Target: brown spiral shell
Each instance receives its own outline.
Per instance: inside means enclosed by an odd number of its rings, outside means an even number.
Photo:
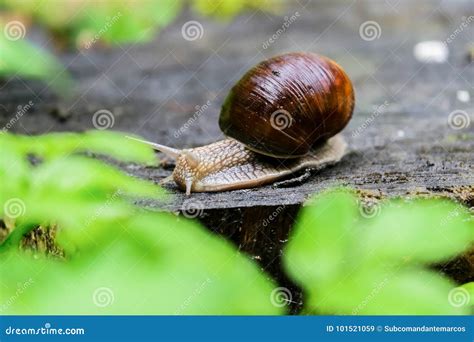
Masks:
[[[328,58],[312,53],[288,53],[261,62],[248,71],[231,90],[225,101],[220,114],[219,123],[221,130],[227,135],[243,143],[252,150],[267,155],[284,158],[297,157],[306,154],[312,146],[333,136],[343,129],[351,118],[354,106],[354,92],[350,79],[340,66]]]

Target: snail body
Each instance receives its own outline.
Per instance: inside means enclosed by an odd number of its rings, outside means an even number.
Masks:
[[[180,150],[149,142],[145,142],[176,160],[176,165],[171,177],[180,189],[184,190],[188,195],[192,192],[220,191],[255,187],[270,183],[306,168],[319,169],[330,164],[334,164],[343,157],[346,146],[344,140],[338,133],[346,126],[352,115],[354,104],[354,95],[351,81],[341,67],[328,58],[311,53],[289,53],[261,62],[247,72],[228,94],[221,111],[219,125],[221,129],[229,138],[197,148]]]

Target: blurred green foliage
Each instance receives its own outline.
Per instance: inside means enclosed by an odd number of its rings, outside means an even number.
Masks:
[[[63,68],[55,57],[46,52],[23,40],[12,41],[5,38],[4,33],[0,37],[0,76],[5,75],[13,76],[19,75],[28,78],[35,78],[47,80],[50,87],[59,92],[69,89],[71,84],[71,80],[67,72]],[[3,26],[0,19],[0,26]]]
[[[467,307],[450,304],[448,293],[455,286],[446,277],[426,267],[430,264],[445,261],[467,249],[474,240],[474,225],[467,209],[453,203],[439,200],[391,201],[380,207],[380,212],[376,217],[368,218],[359,214],[359,207],[353,195],[345,191],[334,191],[316,197],[311,205],[303,209],[285,251],[285,264],[288,271],[309,294],[306,311],[330,314],[468,314]]]
[[[193,9],[198,13],[202,15],[212,16],[219,19],[229,19],[235,16],[245,10],[260,10],[272,13],[278,13],[284,8],[284,1],[280,0],[208,0],[192,0],[191,3]]]
[[[92,40],[95,34],[100,34],[100,41],[107,43],[141,42],[150,40],[158,29],[167,25],[177,16],[183,5],[182,1],[168,0],[153,1],[145,0],[116,1],[112,0],[96,0],[92,1],[78,0],[61,1],[53,0],[44,0],[39,2],[35,0],[18,1],[12,0],[4,0],[5,6],[10,10],[28,17],[49,29],[53,34],[58,35],[71,43],[81,47],[86,39]]]
[[[146,212],[135,207],[131,200],[138,197],[166,199],[158,186],[126,175],[109,165],[81,154],[85,150],[108,154],[117,159],[145,163],[156,163],[153,151],[141,143],[125,138],[120,133],[100,132],[88,132],[84,134],[59,133],[34,137],[0,134],[0,179],[8,180],[0,190],[1,215],[7,224],[13,222],[10,234],[0,247],[0,313],[17,314],[282,314],[282,309],[271,305],[270,294],[274,286],[259,270],[254,263],[239,253],[226,241],[208,232],[195,223],[170,214]],[[32,254],[18,248],[22,236],[39,225],[48,229],[57,228],[57,243],[66,253],[66,260],[49,258],[40,253]],[[34,167],[26,156],[42,160]]]
[[[255,264],[240,254],[225,241],[207,232],[197,224],[187,220],[181,220],[171,214],[141,213],[115,224],[107,236],[98,237],[96,233],[90,236],[94,241],[90,248],[81,248],[81,252],[66,262],[58,262],[42,258],[35,260],[24,254],[12,251],[0,259],[0,272],[2,276],[2,290],[0,294],[0,302],[8,304],[2,311],[11,314],[275,314],[282,313],[282,309],[271,305],[270,296],[273,285],[259,271]],[[19,285],[30,279],[32,284],[26,287],[20,296],[15,296]]]
[[[110,0],[67,0],[63,1],[51,0],[38,1],[34,0],[0,0],[0,8],[4,10],[0,16],[0,25],[4,33],[0,37],[0,76],[20,75],[29,78],[36,78],[49,81],[51,87],[60,93],[69,88],[71,80],[67,72],[53,56],[24,39],[32,23],[41,25],[51,32],[56,48],[62,48],[75,46],[82,49],[120,43],[143,42],[150,41],[160,29],[170,24],[188,4],[199,14],[224,19],[229,19],[246,9],[258,9],[274,11],[281,7],[281,2],[276,1],[224,0],[215,1],[207,0],[161,0],[157,1],[143,0],[126,0],[122,1]]]
[[[468,282],[470,283],[463,284],[463,285],[452,290],[451,291],[451,299],[460,306],[468,306],[470,309],[470,314],[474,316],[474,282]]]
[[[119,159],[148,163],[154,162],[154,153],[137,142],[124,138],[120,133],[100,132],[91,132],[83,134],[60,133],[38,136],[23,136],[0,133],[0,144],[2,151],[0,158],[0,178],[7,181],[1,186],[0,201],[3,217],[14,217],[20,226],[29,227],[33,224],[57,224],[79,231],[90,218],[100,211],[100,218],[90,224],[92,231],[104,229],[99,219],[116,219],[130,215],[133,211],[133,207],[121,201],[117,193],[131,196],[154,197],[159,196],[161,191],[156,187],[150,187],[147,182],[129,177],[113,167],[79,154],[87,150],[109,155]],[[34,167],[28,159],[28,155],[43,161],[40,165]],[[16,203],[7,201],[17,199]],[[121,148],[112,148],[120,144]],[[107,200],[107,207],[103,207]]]
[[[94,131],[81,134],[60,133],[38,136],[0,135],[0,178],[6,180],[0,190],[0,214],[10,232],[0,245],[0,313],[17,314],[283,314],[285,309],[274,303],[276,286],[250,259],[240,254],[230,243],[206,230],[196,223],[171,214],[149,212],[134,206],[133,200],[144,197],[167,201],[167,195],[156,185],[128,176],[111,165],[88,156],[90,152],[108,155],[118,160],[133,161],[150,165],[156,163],[155,154],[147,146],[114,132]],[[358,204],[354,195],[344,190],[335,190],[317,196],[301,212],[284,252],[283,260],[289,274],[307,293],[305,312],[331,314],[468,314],[471,307],[469,303],[473,288],[471,283],[458,288],[447,278],[426,266],[447,260],[463,252],[474,240],[473,219],[465,208],[450,202],[437,200],[390,201],[378,207],[376,217],[368,217]],[[52,257],[31,249],[19,248],[24,235],[39,226],[56,231],[55,241],[66,255]]]

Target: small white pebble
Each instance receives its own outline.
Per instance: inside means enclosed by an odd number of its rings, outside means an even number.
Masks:
[[[449,54],[449,50],[447,46],[444,42],[440,41],[424,41],[416,44],[413,50],[414,55],[417,60],[424,63],[442,63],[446,62]]]
[[[399,138],[403,138],[405,136],[405,132],[402,130],[398,130],[397,133],[397,135]]]
[[[458,90],[456,94],[457,99],[461,102],[465,102],[466,103],[470,101],[470,95],[468,91],[466,90]]]

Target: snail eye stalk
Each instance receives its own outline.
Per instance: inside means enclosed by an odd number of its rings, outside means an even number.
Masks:
[[[128,136],[126,136],[126,138],[140,142],[146,144],[163,153],[169,157],[175,159],[177,159],[180,154],[181,154],[181,150],[176,149],[163,145],[143,140]]]

